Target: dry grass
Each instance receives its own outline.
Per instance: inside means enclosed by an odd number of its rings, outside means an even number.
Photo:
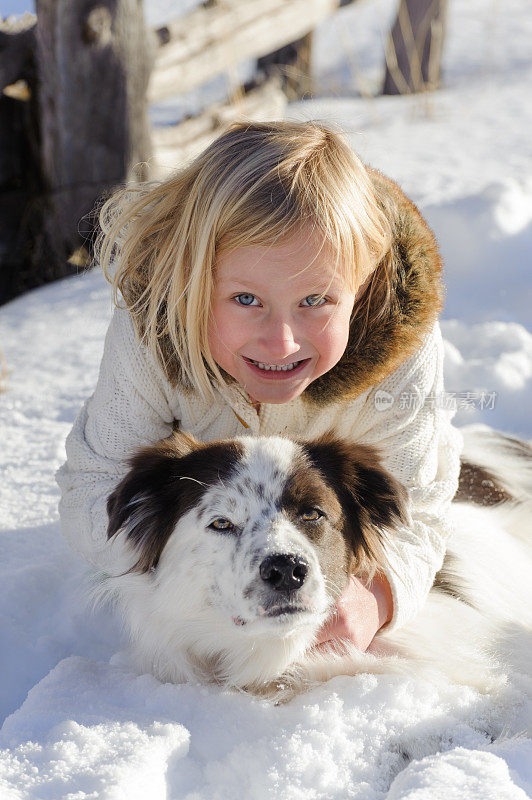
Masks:
[[[7,379],[9,372],[5,358],[2,351],[0,349],[0,393],[7,391],[8,387]]]
[[[441,3],[439,16],[435,17],[434,12],[438,6],[438,0],[433,0],[428,5],[422,18],[418,23],[416,32],[414,33],[406,2],[401,0],[398,12],[398,19],[401,35],[405,45],[408,59],[412,86],[406,80],[399,66],[392,31],[389,32],[385,54],[387,67],[400,93],[405,94],[432,91],[438,87],[439,79],[439,68],[443,44],[445,17],[445,3]],[[426,41],[431,38],[427,80],[422,75],[422,56]]]
[[[432,116],[432,94],[439,84],[440,63],[445,29],[445,12],[446,6],[444,0],[428,0],[422,18],[415,23],[415,30],[409,15],[406,0],[399,0],[394,28],[398,24],[403,41],[408,67],[400,68],[392,28],[384,27],[384,20],[381,29],[381,37],[384,54],[384,65],[398,89],[399,94],[412,96],[416,103],[411,107],[415,115]],[[332,18],[338,42],[341,46],[354,84],[360,95],[366,102],[370,115],[374,122],[378,121],[378,111],[375,101],[384,85],[384,75],[378,88],[373,78],[369,79],[357,61],[348,30],[336,14]],[[425,77],[423,72],[422,57],[426,40],[430,35],[431,43]],[[434,12],[437,7],[441,8],[439,16],[435,17]]]
[[[399,64],[393,34],[393,28],[389,31],[385,46],[385,60],[388,71],[400,94],[404,95],[408,94],[416,96],[417,102],[413,111],[427,117],[433,116],[432,95],[439,85],[441,60],[445,33],[446,9],[446,0],[432,0],[428,2],[422,19],[417,21],[415,33],[409,14],[406,0],[400,0],[397,19],[407,55],[409,76],[407,80]],[[426,42],[430,38],[429,56],[426,68],[426,77],[423,73],[422,56]]]

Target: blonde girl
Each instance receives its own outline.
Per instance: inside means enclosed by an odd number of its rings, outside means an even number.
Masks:
[[[461,439],[443,402],[442,341],[437,319],[442,305],[441,264],[434,238],[416,208],[393,182],[363,165],[339,133],[319,123],[271,122],[234,125],[189,165],[165,181],[121,190],[102,206],[99,256],[105,275],[113,286],[116,308],[108,331],[97,387],[78,415],[67,441],[67,461],[59,471],[61,525],[66,539],[91,563],[111,574],[119,568],[119,556],[107,537],[106,499],[127,471],[127,459],[138,447],[157,441],[179,428],[204,441],[246,435],[278,435],[311,438],[331,430],[346,439],[378,446],[387,469],[409,489],[411,520],[387,543],[383,571],[364,580],[352,577],[317,642],[346,637],[364,651],[382,625],[398,627],[417,613],[442,562],[449,529],[445,512],[457,488]]]

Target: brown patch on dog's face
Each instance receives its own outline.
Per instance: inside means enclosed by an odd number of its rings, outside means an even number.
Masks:
[[[407,522],[406,502],[407,492],[381,465],[377,450],[372,447],[347,443],[329,434],[316,441],[300,445],[305,456],[297,483],[299,490],[296,496],[313,498],[322,492],[330,509],[330,518],[321,527],[328,530],[319,543],[324,558],[328,566],[327,575],[335,562],[345,565],[346,576],[351,571],[360,575],[370,573],[383,564],[383,539],[396,525]],[[342,546],[338,541],[338,534],[342,539]]]
[[[335,598],[339,596],[345,587],[351,569],[353,554],[344,533],[345,520],[344,513],[336,492],[328,484],[324,478],[323,473],[311,464],[307,456],[303,455],[296,460],[294,472],[290,475],[281,498],[282,509],[294,525],[305,534],[313,544],[320,563],[321,571],[328,584],[328,591]]]

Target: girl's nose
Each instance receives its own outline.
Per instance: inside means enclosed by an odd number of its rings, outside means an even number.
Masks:
[[[301,350],[301,345],[296,341],[296,337],[291,325],[284,321],[268,320],[270,321],[263,321],[259,326],[259,330],[258,343],[260,351],[260,356],[265,359],[265,363],[271,363],[285,359]]]

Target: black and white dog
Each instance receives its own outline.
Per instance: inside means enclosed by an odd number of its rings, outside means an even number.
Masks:
[[[180,432],[134,455],[130,471],[108,499],[109,536],[121,541],[132,558],[122,575],[102,581],[100,594],[114,597],[126,623],[139,667],[166,681],[214,682],[283,700],[314,683],[341,674],[411,670],[430,667],[459,682],[487,690],[493,685],[499,664],[528,671],[532,655],[532,447],[484,428],[467,433],[459,490],[450,512],[456,531],[444,563],[422,612],[402,630],[377,635],[370,653],[362,654],[350,645],[332,650],[314,647],[316,634],[330,613],[352,572],[368,576],[380,568],[383,537],[393,535],[396,524],[409,521],[405,490],[381,467],[376,450],[329,437],[308,443],[279,438],[243,438],[203,444]]]

